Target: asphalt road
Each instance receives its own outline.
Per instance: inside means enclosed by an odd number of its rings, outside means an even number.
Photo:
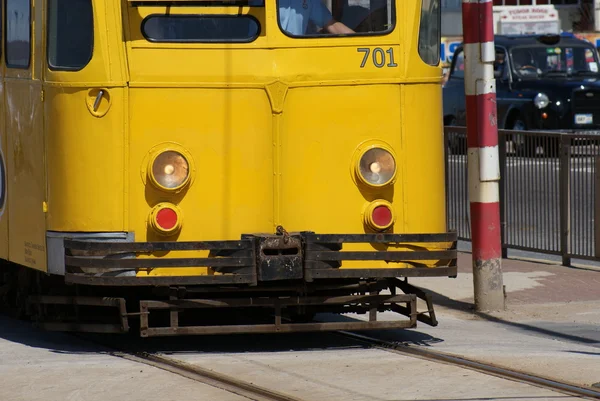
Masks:
[[[561,252],[560,225],[560,164],[558,158],[530,157],[519,157],[507,156],[505,172],[502,177],[505,187],[505,233],[504,242],[510,246],[524,247],[545,252]],[[579,151],[575,147],[570,162],[570,208],[571,238],[570,245],[572,254],[585,257],[593,257],[595,252],[594,241],[594,208],[596,169],[595,155],[599,152]],[[460,237],[470,238],[470,218],[467,185],[467,170],[466,155],[450,155],[448,161],[448,200],[449,228],[457,230]]]

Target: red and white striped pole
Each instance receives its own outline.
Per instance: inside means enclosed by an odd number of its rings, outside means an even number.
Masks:
[[[479,311],[502,310],[505,306],[501,261],[502,253],[500,232],[499,182],[500,178],[498,143],[496,97],[496,88],[493,67],[495,56],[492,0],[462,0],[462,18],[465,64],[465,85],[467,120],[468,167],[468,184],[471,218],[473,273],[475,308]]]

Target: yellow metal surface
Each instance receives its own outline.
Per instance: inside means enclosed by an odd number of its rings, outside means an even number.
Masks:
[[[274,228],[273,212],[272,143],[270,136],[264,134],[271,131],[270,105],[263,90],[236,90],[198,89],[190,88],[184,91],[174,88],[149,89],[136,88],[131,90],[130,180],[131,184],[130,209],[130,229],[134,230],[138,241],[168,240],[197,241],[239,239],[241,233],[272,232]],[[178,193],[170,193],[160,190],[143,178],[149,155],[162,145],[167,149],[174,140],[192,155],[192,163],[197,167],[192,173],[192,183]],[[183,213],[182,229],[177,235],[165,238],[156,234],[148,224],[148,217],[154,206],[162,202],[170,202],[179,206]],[[206,272],[206,269],[155,269],[151,274],[196,274]],[[202,252],[198,252],[197,257],[206,256]],[[168,256],[177,257],[174,252]],[[173,106],[165,110],[165,105]],[[247,124],[250,119],[254,124]]]
[[[109,4],[103,1],[94,1],[94,48],[93,57],[88,65],[80,71],[65,71],[45,70],[45,102],[48,181],[48,206],[47,221],[49,230],[60,231],[122,231],[127,229],[126,219],[125,198],[128,198],[126,177],[127,143],[127,105],[126,74],[119,2]]]
[[[121,231],[125,229],[124,216],[125,180],[126,102],[124,56],[123,46],[119,45],[122,29],[120,7],[112,5],[105,7],[104,2],[95,2],[95,47],[93,60],[83,71],[51,71],[45,64],[45,1],[35,0],[32,10],[32,51],[29,69],[6,68],[3,89],[3,129],[8,175],[8,208],[0,223],[0,233],[8,220],[9,240],[3,243],[9,246],[9,260],[39,270],[46,271],[46,230],[67,231]],[[100,90],[104,90],[103,96],[96,110],[90,108]]]
[[[444,167],[441,110],[441,68],[424,65],[417,52],[420,2],[396,2],[396,28],[387,35],[338,38],[294,39],[283,34],[278,25],[273,1],[264,8],[232,7],[169,7],[154,5],[135,7],[127,0],[112,3],[94,0],[94,57],[81,71],[52,71],[46,67],[44,38],[36,33],[34,65],[40,76],[32,81],[19,70],[5,78],[5,135],[0,135],[6,151],[10,185],[8,215],[0,216],[0,239],[9,219],[11,260],[45,270],[45,230],[87,232],[133,231],[136,241],[202,241],[239,239],[243,233],[273,233],[280,223],[289,231],[348,234],[370,232],[363,215],[370,201],[389,201],[395,218],[390,233],[445,233]],[[153,43],[145,39],[140,28],[145,16],[166,12],[172,14],[252,14],[261,24],[261,35],[251,43]],[[357,155],[363,143],[386,145],[393,152],[397,168],[393,183],[379,188],[366,185],[353,177]],[[157,151],[180,149],[190,161],[190,182],[177,191],[165,191],[148,178],[148,164]],[[170,202],[181,210],[182,227],[172,236],[159,235],[150,222],[155,206]],[[181,275],[214,274],[209,268],[140,271],[139,275]],[[379,49],[387,59],[382,67],[364,59],[363,49]],[[172,252],[168,257],[207,256],[206,252]],[[382,261],[370,263],[368,267],[412,267]],[[372,250],[374,246],[355,244],[344,249]],[[365,267],[363,262],[344,263],[343,268]],[[41,23],[42,1],[35,20]],[[26,260],[29,247],[35,260]]]
[[[320,233],[356,233],[373,232],[365,226],[362,213],[368,201],[385,200],[392,204],[396,222],[388,232],[398,233],[445,232],[444,164],[441,125],[437,124],[440,111],[431,100],[439,94],[426,89],[435,85],[364,85],[354,87],[346,86],[332,87],[325,91],[320,88],[297,88],[288,93],[282,128],[287,134],[282,137],[282,161],[281,222],[288,231],[310,230]],[[374,188],[364,185],[356,185],[350,171],[357,159],[353,157],[363,141],[378,139],[391,146],[397,156],[397,175],[394,185]],[[374,250],[372,245],[350,244],[345,246],[345,250]],[[368,263],[380,267],[409,267],[404,264],[382,262]],[[322,104],[333,106],[318,108],[310,106],[317,95]],[[364,262],[344,262],[343,267],[364,267]],[[340,102],[340,99],[352,99],[352,102]],[[386,100],[374,103],[373,98]],[[406,102],[407,92],[412,96]]]
[[[48,229],[58,231],[120,231],[125,229],[123,218],[124,168],[125,139],[123,131],[125,91],[121,88],[111,88],[106,92],[110,95],[111,110],[105,117],[97,118],[91,114],[85,104],[89,95],[87,85],[83,84],[79,87],[72,86],[65,88],[53,83],[46,85],[46,94],[48,169]]]
[[[363,213],[369,202],[380,199],[391,203],[395,220],[391,233],[445,232],[443,143],[441,119],[440,69],[424,65],[416,52],[418,19],[417,6],[403,2],[398,4],[398,21],[404,21],[403,12],[416,17],[401,23],[390,35],[358,38],[291,39],[282,34],[274,18],[273,3],[265,9],[210,8],[214,14],[250,13],[264,26],[260,37],[250,44],[177,44],[151,43],[142,36],[139,28],[144,18],[151,14],[165,12],[167,8],[156,6],[130,8],[127,34],[131,93],[131,225],[137,240],[154,239],[144,223],[156,202],[167,201],[179,204],[185,216],[179,240],[238,239],[241,233],[273,232],[279,223],[289,231],[314,231],[320,233],[355,233],[372,232],[365,226]],[[155,144],[175,140],[193,155],[197,170],[196,183],[184,194],[172,196],[143,185],[134,172],[140,170],[144,156]],[[397,158],[397,172],[393,185],[373,189],[355,182],[351,173],[357,148],[365,141],[390,145]],[[357,47],[380,47],[393,53],[397,67],[378,68],[372,63],[360,66],[363,57]],[[187,7],[182,9],[170,9],[170,14],[207,13],[205,8]],[[179,274],[188,270],[155,269],[151,274]],[[372,250],[374,246],[355,244],[344,249]],[[407,267],[411,265],[375,262],[378,267]],[[134,211],[144,190],[146,206]],[[351,262],[342,267],[365,267],[363,262]]]
[[[331,86],[327,91],[315,87],[299,88],[289,91],[282,125],[281,151],[282,155],[281,167],[283,179],[281,185],[281,222],[288,231],[305,230],[309,229],[318,233],[364,233],[362,214],[365,203],[378,199],[388,200],[394,205],[397,222],[396,229],[400,232],[404,229],[403,224],[402,195],[401,191],[405,172],[401,162],[403,157],[402,140],[403,135],[399,111],[401,107],[401,85]],[[355,184],[352,175],[354,156],[361,143],[376,138],[380,138],[394,148],[399,159],[396,184],[384,187],[377,191]],[[387,102],[373,102],[372,93],[377,91],[379,98],[385,98]],[[317,95],[321,103],[331,107],[311,107]],[[340,99],[353,99],[342,103]]]
[[[11,261],[40,270],[46,271],[45,241],[46,231],[43,203],[46,199],[43,118],[40,96],[42,86],[40,81],[31,81],[26,79],[5,77],[7,110],[6,127],[9,134],[7,139],[7,168],[9,172],[8,187],[8,199],[9,203],[8,214],[10,239],[9,244],[9,256]]]
[[[41,53],[42,44],[41,37],[42,16],[41,9],[33,7],[31,12],[32,20],[32,35],[31,60],[28,68],[6,68],[4,75],[4,102],[5,106],[4,125],[7,134],[6,153],[8,176],[8,188],[9,260],[42,271],[47,270],[45,237],[46,233],[45,216],[43,204],[46,199],[45,139],[43,133],[44,116],[41,95],[42,91],[41,70],[35,60]]]
[[[445,187],[445,162],[443,140],[443,121],[438,117],[442,114],[441,87],[435,84],[405,85],[403,92],[403,103],[411,106],[405,108],[402,113],[405,134],[403,138],[404,146],[407,150],[402,157],[405,168],[411,173],[405,175],[403,180],[404,212],[404,230],[409,233],[426,232],[440,232],[446,230]],[[426,112],[419,112],[415,110],[426,110]]]

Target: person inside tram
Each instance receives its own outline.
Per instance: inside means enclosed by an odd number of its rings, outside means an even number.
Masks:
[[[323,4],[322,0],[278,0],[280,25],[282,29],[293,35],[301,36],[307,33],[309,21],[318,27],[321,27],[323,31],[332,34],[350,34],[356,32],[342,23],[335,20],[327,7]]]

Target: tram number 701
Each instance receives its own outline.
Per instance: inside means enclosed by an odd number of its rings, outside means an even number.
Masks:
[[[389,49],[385,51],[379,47],[375,47],[371,52],[371,48],[357,48],[357,51],[364,53],[364,56],[361,63],[360,68],[364,68],[367,63],[370,54],[372,62],[377,68],[381,68],[385,66],[390,67],[396,67],[399,65],[395,63],[393,48],[390,47]]]

